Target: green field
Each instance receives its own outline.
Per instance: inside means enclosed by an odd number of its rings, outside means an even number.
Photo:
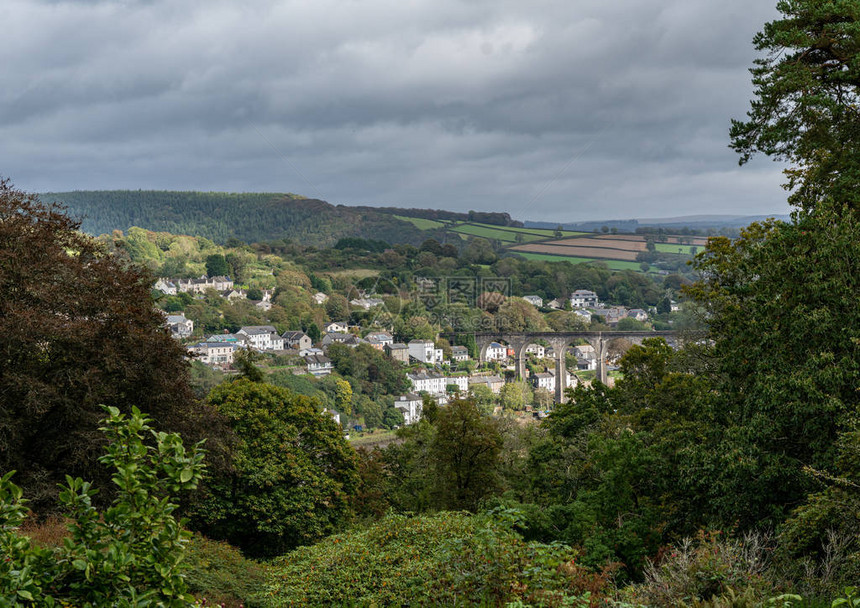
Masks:
[[[516,251],[518,255],[530,260],[557,262],[569,262],[575,264],[581,263],[598,262],[605,263],[607,267],[613,270],[630,270],[641,271],[639,262],[577,257],[572,257]]]
[[[421,230],[430,230],[440,228],[446,225],[442,222],[428,219],[394,215],[394,218],[412,223],[415,227]]]
[[[551,229],[532,228],[504,227],[505,230],[516,232],[524,232],[538,235],[542,235],[546,238],[555,238],[555,231]],[[562,237],[580,236],[592,233],[563,230]]]
[[[690,245],[683,245],[668,243],[655,243],[657,252],[678,254],[679,249],[682,251],[681,255],[688,256],[690,255]],[[697,247],[697,250],[701,251],[703,247]]]
[[[519,229],[479,224],[459,224],[449,229],[458,233],[471,235],[489,239],[496,239],[503,242],[512,243],[517,243],[517,234],[521,234],[523,243],[542,240],[546,238],[551,238],[551,233],[548,237],[542,234],[533,234],[523,229]]]

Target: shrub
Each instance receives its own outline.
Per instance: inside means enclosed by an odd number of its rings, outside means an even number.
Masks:
[[[313,546],[298,549],[274,562],[272,583],[267,593],[271,606],[372,605],[404,605],[419,606],[452,605],[503,605],[507,602],[522,601],[522,605],[561,606],[575,598],[574,582],[579,574],[571,568],[576,552],[566,545],[527,543],[513,531],[510,525],[491,515],[470,516],[463,513],[444,512],[433,515],[417,517],[390,515],[368,528],[328,538]]]
[[[70,518],[69,534],[58,548],[40,547],[18,532],[26,517],[26,508],[21,489],[11,482],[12,472],[0,477],[0,553],[6,557],[0,563],[0,606],[13,606],[28,602],[43,606],[63,605],[136,607],[163,606],[169,608],[189,606],[195,599],[186,592],[184,554],[189,535],[172,515],[176,507],[169,494],[196,487],[203,473],[203,452],[199,445],[187,454],[178,435],[152,431],[148,424],[149,420],[134,407],[128,419],[115,408],[106,408],[108,416],[102,429],[110,442],[101,462],[116,469],[112,479],[119,490],[110,507],[100,514],[91,502],[96,491],[90,483],[68,477],[59,498]],[[148,436],[152,439],[151,446],[143,441]]]

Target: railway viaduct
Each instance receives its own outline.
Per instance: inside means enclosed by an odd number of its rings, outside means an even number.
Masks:
[[[556,370],[555,400],[559,403],[563,401],[566,384],[566,364],[565,355],[569,346],[575,341],[584,340],[594,347],[598,363],[597,376],[603,383],[607,381],[606,359],[610,342],[619,339],[624,339],[632,343],[641,345],[643,338],[663,337],[667,343],[674,345],[678,342],[677,331],[642,331],[594,332],[583,331],[579,332],[551,332],[521,333],[499,332],[476,333],[475,338],[480,354],[480,362],[485,364],[487,348],[493,342],[506,343],[514,352],[517,378],[526,379],[525,352],[528,346],[542,340],[553,348]]]

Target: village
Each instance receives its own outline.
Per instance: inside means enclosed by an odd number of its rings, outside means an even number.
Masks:
[[[415,339],[400,342],[391,327],[381,327],[377,316],[371,325],[354,324],[345,319],[336,319],[325,323],[316,339],[303,330],[280,331],[273,325],[244,325],[234,332],[211,333],[201,336],[193,320],[182,313],[166,314],[165,323],[174,337],[184,343],[191,359],[225,374],[235,373],[235,357],[239,351],[250,351],[261,357],[274,357],[293,375],[319,379],[338,372],[328,354],[334,344],[354,349],[361,347],[374,349],[396,364],[408,382],[409,391],[391,396],[393,406],[402,416],[403,424],[413,424],[420,419],[425,399],[430,398],[439,406],[447,405],[451,399],[468,396],[484,401],[492,413],[498,414],[513,402],[515,408],[538,419],[547,416],[560,393],[558,375],[563,374],[561,387],[565,389],[593,382],[600,364],[608,367],[607,384],[615,384],[614,365],[629,345],[623,338],[617,339],[601,361],[595,347],[584,339],[558,353],[546,340],[539,338],[524,347],[524,370],[517,371],[517,353],[511,344],[494,341],[480,348],[474,343],[454,344],[447,338],[437,334],[436,339]],[[545,301],[538,295],[526,295],[519,299],[538,310],[567,310],[587,327],[596,318],[613,329],[624,319],[631,319],[644,328],[651,316],[647,310],[605,305],[593,290],[574,290],[567,298]],[[159,279],[153,288],[165,295],[190,294],[195,297],[217,294],[226,301],[250,300],[258,310],[269,311],[275,290],[239,289],[227,276],[203,277],[196,279]],[[362,293],[348,302],[353,310],[367,311],[384,306],[384,300],[372,294]],[[312,295],[315,305],[323,307],[330,296],[320,291]],[[555,363],[562,357],[566,364],[561,371]],[[341,413],[329,409],[339,422]],[[504,399],[511,393],[519,394],[515,399]],[[672,301],[673,311],[679,306]]]

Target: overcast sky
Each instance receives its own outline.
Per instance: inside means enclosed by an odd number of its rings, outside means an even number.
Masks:
[[[730,117],[744,117],[752,92],[748,70],[756,55],[750,39],[776,13],[773,0],[1,0],[0,11],[0,173],[30,192],[87,189],[160,189],[293,192],[335,203],[507,211],[519,219],[562,221],[703,214],[764,214],[787,212],[780,166],[765,158],[741,168],[727,144]]]

